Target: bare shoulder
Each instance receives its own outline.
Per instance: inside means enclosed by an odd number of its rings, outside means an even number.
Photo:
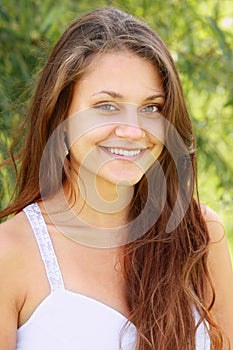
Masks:
[[[1,224],[0,225],[0,278],[4,278],[9,284],[12,279],[16,283],[20,274],[21,269],[22,271],[22,266],[25,261],[25,255],[27,251],[27,247],[30,241],[29,236],[29,231],[26,219],[24,213],[19,213],[14,217]]]
[[[210,237],[211,243],[216,243],[226,239],[225,235],[225,231],[224,226],[220,218],[216,212],[210,208],[204,205],[201,205],[202,214],[205,220],[208,230]]]
[[[35,244],[33,238],[29,224],[27,219],[24,213],[21,212],[12,218],[3,223],[0,224],[0,278],[3,277],[2,274],[9,277],[6,279],[9,283],[11,279],[16,283],[21,280],[22,275],[25,271],[25,268],[28,264],[28,255],[29,255],[33,245]]]
[[[29,243],[28,236],[29,238],[29,232],[25,216],[23,213],[19,213],[19,214],[0,225],[0,315],[1,313],[0,322],[0,338],[1,348],[6,349],[15,349],[17,323],[18,321],[18,315],[23,304],[25,297],[24,276],[26,272],[27,246]]]
[[[223,225],[219,217],[212,209],[203,206],[203,215],[206,221],[207,227],[209,232],[210,240],[208,259],[208,265],[216,295],[213,311],[218,319],[220,325],[230,340],[232,348],[233,350],[233,335],[232,331],[233,327],[233,273],[231,258],[228,243]]]
[[[18,258],[21,262],[31,240],[30,237],[31,236],[30,231],[25,214],[22,212],[12,218],[0,224],[0,263],[5,265],[10,263],[15,265],[19,263]],[[10,272],[13,273],[13,271]]]
[[[202,212],[206,223],[210,238],[209,255],[209,264],[212,269],[214,273],[221,269],[221,268],[225,270],[224,274],[228,272],[230,278],[232,273],[231,260],[229,248],[225,231],[224,226],[221,220],[215,211],[206,206],[202,206]]]
[[[0,241],[6,248],[7,244],[13,244],[15,243],[20,244],[21,241],[24,237],[25,229],[27,226],[27,220],[24,213],[20,211],[20,213],[0,224]]]
[[[228,272],[230,278],[231,277],[232,272],[230,252],[225,231],[224,226],[221,220],[215,211],[208,207],[202,205],[202,212],[206,223],[210,238],[209,253],[209,257],[208,259],[210,268],[215,276],[221,269],[226,272],[224,274]]]

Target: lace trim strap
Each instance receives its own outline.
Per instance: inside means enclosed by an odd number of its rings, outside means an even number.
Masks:
[[[47,277],[52,291],[64,288],[64,284],[59,266],[49,233],[48,232],[45,222],[38,204],[34,203],[29,205],[23,209],[28,219],[34,233],[45,268]]]

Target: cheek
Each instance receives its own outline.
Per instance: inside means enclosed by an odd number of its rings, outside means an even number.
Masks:
[[[100,118],[100,117],[96,111],[92,109],[88,109],[70,117],[66,120],[65,129],[67,131],[67,135],[69,140],[69,145],[72,145],[78,141],[80,143],[83,137],[87,138],[87,143],[89,144],[101,141],[101,137],[103,139],[107,137],[112,131],[115,125],[109,123],[109,119],[104,118]]]
[[[77,149],[77,145],[83,149],[84,148],[93,147],[99,144],[103,141],[110,137],[114,132],[114,126],[112,125],[105,126],[94,125],[89,123],[85,123],[85,125],[82,124],[78,126],[77,127],[76,123],[72,123],[69,127],[67,134],[68,142],[70,146],[70,147],[75,146]]]
[[[156,138],[155,136],[150,134],[150,135],[149,139],[153,146],[151,149],[151,153],[154,158],[154,160],[158,159],[158,158],[162,152],[165,146],[164,145],[164,133],[160,133],[159,135],[158,133]]]
[[[69,155],[71,166],[75,169],[79,168],[79,167],[83,162],[85,157],[84,154],[84,150],[82,150],[81,146],[80,148],[78,143],[77,141],[70,149],[70,151]]]
[[[151,127],[150,131],[148,133],[148,137],[151,143],[154,145],[152,149],[151,148],[151,152],[155,159],[158,159],[164,148],[165,142],[165,127],[163,118],[161,118],[161,119],[152,124]]]
[[[162,152],[164,148],[164,145],[162,143],[158,143],[154,148],[153,151],[153,155],[155,159],[158,159]]]
[[[141,126],[147,133],[149,140],[154,144],[160,144],[158,143],[164,144],[165,138],[165,127],[167,122],[165,118],[161,115],[157,114],[159,115],[155,118],[142,118],[141,121]]]
[[[97,172],[101,164],[104,163],[107,156],[101,152],[98,146],[103,141],[107,139],[111,130],[103,127],[104,128],[97,128],[81,136],[77,140],[76,134],[72,131],[73,136],[69,141],[70,143],[72,139],[70,150],[70,158],[71,162],[76,168],[82,166],[85,168],[89,168],[93,169],[95,168]]]

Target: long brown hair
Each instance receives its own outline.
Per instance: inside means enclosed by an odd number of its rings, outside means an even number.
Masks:
[[[191,122],[186,106],[179,78],[172,59],[165,45],[158,35],[145,24],[132,16],[114,8],[109,7],[95,10],[74,21],[61,37],[52,52],[42,72],[27,118],[28,130],[24,146],[19,156],[20,168],[15,191],[15,197],[11,204],[0,213],[0,218],[19,212],[24,206],[41,199],[41,191],[49,196],[58,190],[60,185],[57,172],[60,152],[51,153],[49,161],[52,167],[42,170],[39,180],[39,166],[44,148],[53,131],[66,119],[73,92],[74,86],[97,55],[107,52],[129,51],[151,62],[160,73],[165,93],[165,104],[161,113],[177,131],[187,148],[188,154],[180,151],[175,139],[169,136],[169,128],[167,132],[167,141],[159,161],[166,180],[166,199],[163,209],[155,223],[153,221],[156,211],[160,209],[163,189],[158,186],[157,177],[159,168],[156,163],[135,187],[135,194],[129,215],[129,221],[137,217],[149,201],[148,209],[140,225],[131,225],[129,234],[136,238],[124,248],[124,268],[127,285],[127,300],[130,311],[129,320],[135,324],[138,330],[137,349],[182,350],[195,349],[195,333],[194,308],[198,312],[201,321],[208,323],[212,349],[222,349],[223,338],[210,312],[214,302],[214,293],[207,267],[207,255],[209,244],[209,237],[206,225],[202,215],[198,200],[196,182],[196,157],[194,137]],[[168,233],[167,226],[178,202],[177,216],[185,207],[185,211],[174,227]],[[208,287],[213,291],[213,299],[210,305],[206,305],[205,294]],[[65,159],[63,180],[69,179],[69,160]],[[183,174],[181,182],[177,173],[177,163]],[[171,147],[177,156],[176,159],[168,152]],[[140,237],[140,231],[146,227],[146,233]],[[152,190],[148,191],[148,180],[152,185]],[[58,150],[61,145],[56,140]]]

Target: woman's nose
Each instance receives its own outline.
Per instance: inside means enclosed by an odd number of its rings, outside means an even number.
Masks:
[[[145,131],[138,126],[137,125],[127,124],[119,124],[115,129],[115,135],[119,137],[134,140],[138,140],[144,137],[145,137]]]

